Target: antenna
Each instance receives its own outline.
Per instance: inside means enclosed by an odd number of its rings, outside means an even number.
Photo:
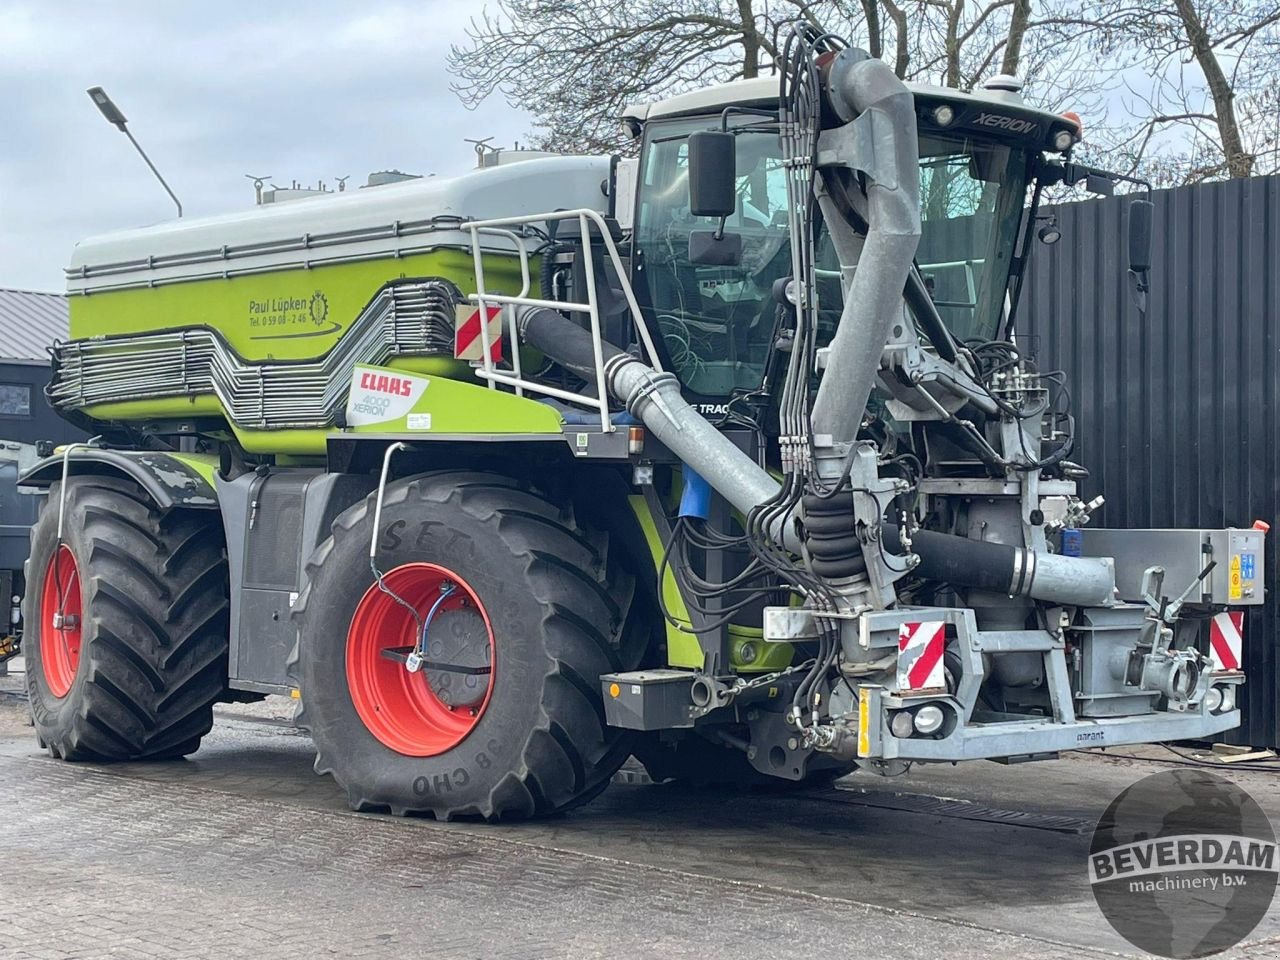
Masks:
[[[495,137],[492,136],[478,139],[468,138],[463,138],[465,142],[473,144],[477,160],[477,166],[482,167],[486,166],[485,160],[486,154],[495,154],[500,153],[502,148],[492,146],[490,143]]]
[[[266,182],[270,179],[271,175],[257,176],[249,174],[243,175],[254,182],[256,204],[261,206],[263,189]]]
[[[175,204],[179,219],[183,216],[182,204],[127,127],[127,119],[101,86],[89,88],[87,92],[105,119],[126,135],[137,151]]]

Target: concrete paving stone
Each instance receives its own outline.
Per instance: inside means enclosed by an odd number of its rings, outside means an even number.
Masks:
[[[854,778],[850,790],[876,791],[876,805],[858,804],[858,796],[714,795],[665,787],[615,786],[599,800],[567,816],[542,823],[500,826],[353,815],[330,779],[313,776],[310,743],[289,730],[220,712],[218,726],[192,761],[166,764],[67,765],[37,754],[28,729],[0,718],[0,863],[7,893],[0,915],[0,957],[164,957],[169,958],[422,957],[458,960],[609,957],[717,960],[857,957],[1056,960],[1133,954],[1097,914],[1084,873],[1088,836],[892,809],[896,793],[958,799],[1003,809],[1045,812],[1091,822],[1127,784],[1162,767],[1154,754],[1136,761],[1084,757],[1014,768],[978,764],[918,770],[892,782]],[[1280,958],[1280,919],[1272,915],[1230,958]],[[1242,771],[1234,775],[1280,823],[1280,778]]]

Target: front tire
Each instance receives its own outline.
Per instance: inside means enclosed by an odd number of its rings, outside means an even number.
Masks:
[[[296,608],[300,623],[297,663],[303,706],[300,722],[310,730],[317,749],[316,772],[330,774],[346,789],[352,809],[494,820],[548,815],[585,802],[603,790],[631,750],[627,735],[605,725],[599,675],[635,667],[648,637],[626,628],[635,581],[610,554],[607,535],[580,527],[569,504],[556,503],[514,480],[493,474],[447,472],[398,481],[386,488],[376,557],[386,591],[377,584],[368,564],[376,494],[343,513],[308,567],[308,582]],[[425,624],[422,669],[411,673],[406,662]]]
[[[219,515],[193,511],[159,512],[133,483],[109,477],[73,477],[68,481],[62,542],[57,537],[60,485],[54,484],[32,533],[23,608],[27,690],[38,741],[55,756],[68,760],[102,761],[177,758],[194,752],[212,725],[212,706],[226,688],[228,647],[228,585]]]

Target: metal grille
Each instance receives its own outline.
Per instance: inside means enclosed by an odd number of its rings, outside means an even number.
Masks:
[[[450,282],[439,278],[392,283],[381,289],[329,353],[313,362],[255,363],[244,360],[229,347],[216,330],[192,328],[157,333],[77,340],[59,344],[53,350],[54,374],[48,390],[49,399],[57,408],[81,408],[96,404],[207,393],[215,394],[229,418],[241,426],[265,429],[304,428],[330,425],[345,401],[352,368],[357,364],[379,364],[399,355],[453,355],[454,306],[464,301],[460,291]]]

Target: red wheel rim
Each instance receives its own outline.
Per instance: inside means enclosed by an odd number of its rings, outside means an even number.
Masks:
[[[65,697],[73,685],[80,664],[82,632],[81,628],[83,607],[78,566],[70,549],[64,544],[59,544],[46,569],[41,595],[40,614],[40,658],[43,675],[50,693],[57,698]]]
[[[446,567],[424,562],[400,565],[384,575],[383,582],[395,598],[374,583],[359,601],[349,629],[346,650],[346,667],[349,692],[356,711],[370,733],[388,748],[406,756],[427,757],[444,753],[465,739],[479,722],[491,698],[496,657],[493,630],[486,610],[471,586]],[[418,627],[414,617],[396,597],[411,605],[424,621],[435,607],[429,626],[424,669],[410,673],[404,656],[416,646]],[[464,643],[464,650],[450,649],[450,643]],[[442,599],[444,588],[450,585],[455,589]],[[432,639],[444,633],[444,640]]]

